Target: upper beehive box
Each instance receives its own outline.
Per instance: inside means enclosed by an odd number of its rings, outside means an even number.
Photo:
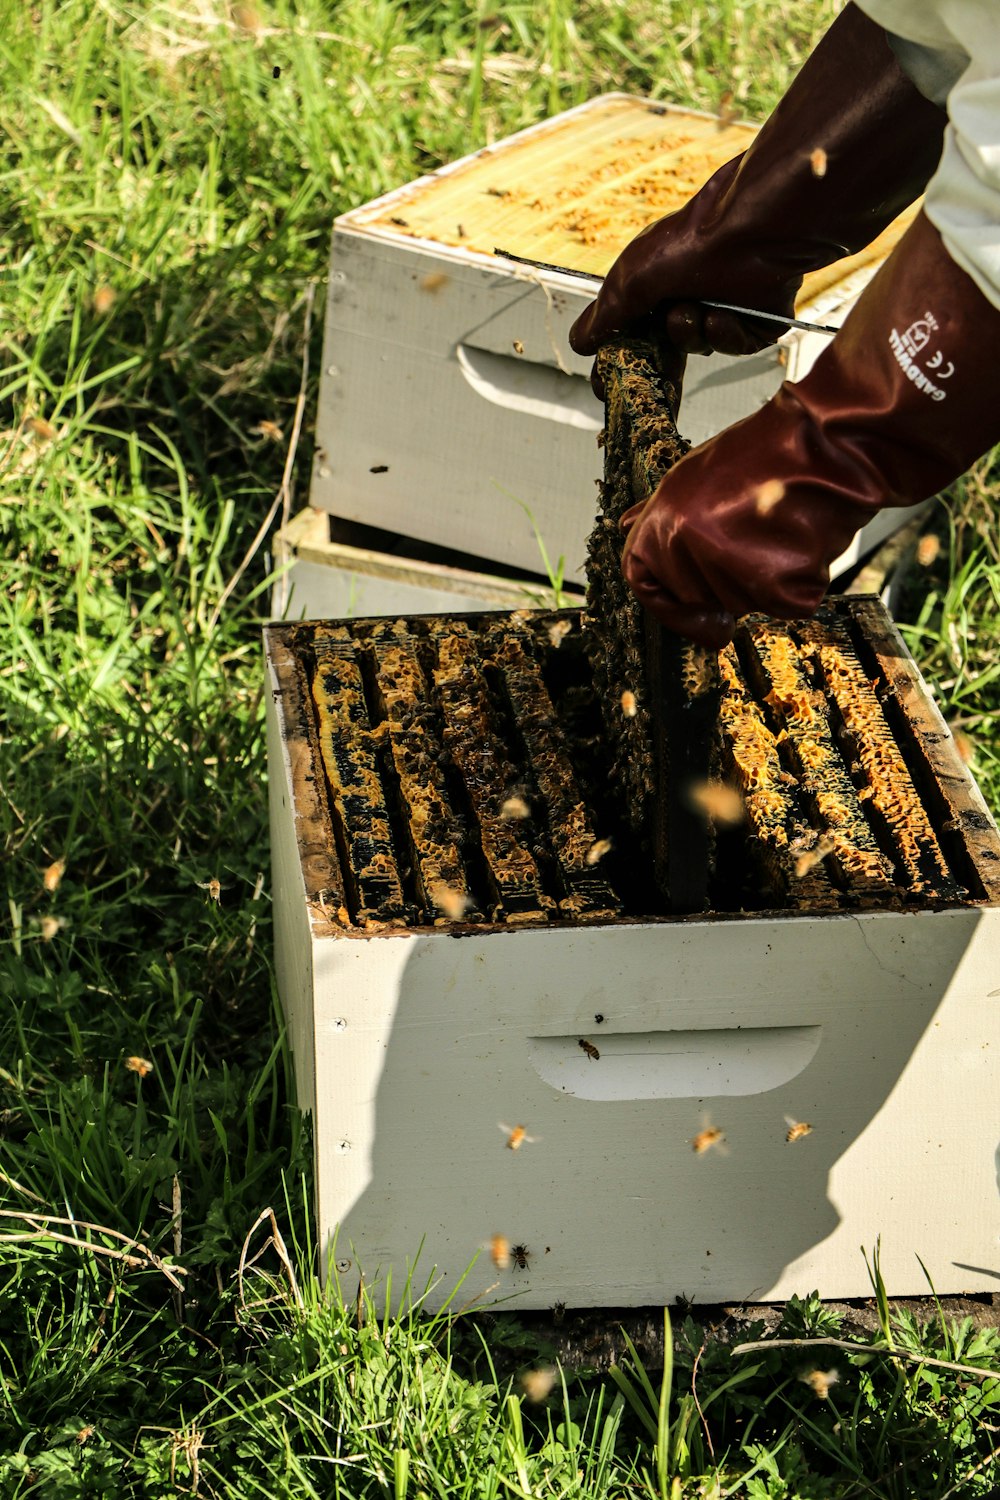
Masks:
[[[519,266],[494,255],[494,247],[601,277],[624,245],[644,226],[681,206],[718,167],[751,144],[754,128],[618,94],[602,97],[430,174],[337,219],[334,228],[312,504],[338,517],[534,574],[544,571],[535,526],[552,561],[565,556],[567,580],[581,581],[586,539],[593,517],[601,413],[587,380],[590,363],[571,354],[568,328],[597,291],[597,282]],[[682,419],[685,432],[696,443],[755,409],[772,394],[786,373],[796,378],[825,341],[820,335],[799,336],[741,361],[721,356],[689,360]],[[801,303],[824,323],[837,322],[901,231],[899,220],[864,253],[807,280]],[[878,523],[883,534],[906,517],[896,511]]]
[[[617,93],[570,111],[419,180],[347,216],[352,224],[492,257],[497,246],[531,258],[603,277],[624,245],[650,223],[681,208],[719,167],[749,147],[758,128]],[[807,278],[798,305],[807,309],[822,293],[862,267],[880,263],[904,229],[911,214],[902,216],[865,250]],[[813,143],[802,142],[805,155]]]

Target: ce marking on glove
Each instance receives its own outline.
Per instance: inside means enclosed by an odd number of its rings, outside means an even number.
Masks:
[[[938,331],[939,325],[932,313],[928,311],[924,317],[913,322],[901,336],[895,327],[889,334],[889,343],[896,361],[909,380],[920,390],[936,401],[945,400],[947,393],[919,367],[916,356],[921,355],[929,343],[932,332]],[[948,379],[954,373],[955,367],[951,361],[947,361],[947,369],[941,368],[944,358],[940,348],[926,363],[926,370],[934,372],[938,380]]]
[[[947,363],[947,369],[942,369],[943,355],[942,350],[937,350],[932,358],[928,361],[926,366],[927,370],[936,372],[938,379],[943,380],[948,379],[954,373],[955,367],[953,363],[949,361]]]

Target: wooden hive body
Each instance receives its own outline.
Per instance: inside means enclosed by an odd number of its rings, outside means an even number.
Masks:
[[[911,775],[936,832],[919,835],[919,819],[878,833],[895,872],[878,887],[842,843],[823,891],[764,848],[756,894],[748,875],[724,911],[671,919],[609,866],[608,887],[582,884],[578,847],[537,852],[551,899],[532,903],[528,865],[496,846],[508,893],[491,917],[480,867],[465,918],[429,913],[421,893],[421,829],[434,823],[436,869],[460,886],[440,808],[407,823],[391,805],[430,718],[401,712],[385,697],[401,681],[395,649],[419,638],[422,652],[445,632],[464,645],[466,667],[443,665],[433,713],[461,717],[475,697],[477,641],[495,655],[508,636],[539,657],[553,692],[579,616],[505,616],[267,629],[268,723],[278,984],[291,1036],[300,1105],[314,1117],[319,1231],[351,1288],[359,1267],[381,1298],[390,1267],[397,1287],[422,1244],[418,1286],[436,1269],[429,1305],[441,1305],[479,1251],[461,1296],[512,1297],[521,1307],[662,1304],[681,1294],[702,1302],[775,1299],[816,1289],[825,1297],[865,1296],[870,1288],[859,1247],[882,1237],[882,1271],[893,1295],[926,1290],[920,1255],[939,1292],[994,1290],[999,1217],[994,1119],[1000,1081],[1000,838],[898,634],[874,602],[838,604],[817,635],[795,626],[790,637],[829,690],[849,783],[876,786],[864,808]],[[500,662],[513,690],[503,739],[459,733],[442,787],[461,772],[489,803],[519,777],[529,800],[564,809],[550,824],[601,834],[598,814],[580,824],[544,733],[519,729],[532,697],[523,654],[507,651]],[[783,767],[806,753],[784,628],[750,622],[740,643],[741,663],[759,662],[767,723],[786,725]],[[853,708],[892,724],[902,762],[868,745]],[[836,649],[843,620],[863,655],[867,686],[845,679]],[[484,1247],[496,1232],[529,1249],[528,1265],[495,1270]],[[367,787],[371,813],[360,830],[339,812]],[[709,1125],[725,1132],[728,1155],[691,1145]],[[837,779],[828,771],[820,783],[800,778],[806,804],[826,796]],[[535,1140],[509,1151],[498,1122],[523,1126]],[[382,822],[370,769],[381,762],[388,811]],[[327,746],[339,703],[346,758]],[[387,722],[366,722],[362,701],[386,705]],[[761,893],[770,883],[792,903],[776,910]],[[811,1134],[788,1144],[789,1121],[810,1123]],[[766,808],[746,838],[770,838]],[[769,789],[748,771],[747,800]],[[595,765],[587,807],[608,775]],[[729,742],[738,757],[747,748],[737,724]],[[584,782],[590,750],[572,761]],[[351,674],[365,689],[351,708]],[[533,754],[537,776],[513,761]]]
[[[567,580],[580,582],[601,462],[595,441],[602,417],[588,383],[589,363],[568,350],[567,329],[596,292],[596,283],[514,265],[493,256],[493,247],[601,275],[638,228],[681,205],[715,169],[750,143],[755,130],[623,95],[609,95],[561,115],[339,217],[334,227],[311,504],[343,520],[373,526],[474,558],[483,573],[493,561],[536,575],[544,571],[533,521],[553,561],[564,556]],[[785,374],[798,379],[822,344],[821,336],[792,334],[775,347],[739,361],[721,355],[689,360],[683,407],[684,432],[696,443],[755,409],[774,392]],[[839,321],[904,226],[899,220],[866,253],[808,279],[798,311],[826,323]],[[844,568],[906,517],[904,511],[884,514],[840,562]]]

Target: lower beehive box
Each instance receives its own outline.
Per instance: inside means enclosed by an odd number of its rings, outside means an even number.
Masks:
[[[726,778],[743,796],[742,822],[718,821],[706,910],[683,917],[666,912],[647,849],[619,801],[577,610],[268,626],[269,742],[278,981],[294,1057],[299,1103],[314,1118],[320,1239],[345,1277],[361,1272],[380,1300],[418,1258],[416,1284],[434,1307],[450,1297],[473,1259],[459,1299],[512,1297],[523,1307],[779,1298],[816,1289],[826,1297],[863,1295],[870,1289],[861,1249],[881,1237],[881,1270],[893,1295],[925,1289],[919,1255],[939,1292],[994,1290],[1000,1269],[996,1105],[1000,1092],[1000,838],[897,632],[875,600],[832,601],[809,626],[748,618],[722,662],[721,751]],[[621,684],[621,712],[631,713],[630,684]]]
[[[354,542],[331,539],[331,516],[308,507],[276,531],[272,543],[275,582],[270,602],[273,617],[290,620],[340,618],[403,613],[450,613],[551,604],[557,590],[549,580],[500,576],[489,569],[457,566],[440,556],[423,558],[398,555],[370,545],[382,535],[368,536],[359,528],[334,522],[333,530],[349,535],[362,531]],[[583,604],[582,590],[560,586],[557,593],[564,604]]]

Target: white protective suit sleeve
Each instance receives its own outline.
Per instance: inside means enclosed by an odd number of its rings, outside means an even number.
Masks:
[[[953,259],[971,277],[985,297],[1000,310],[1000,9],[995,0],[857,0],[860,9],[885,28],[900,62],[918,88],[947,108],[948,121],[941,161],[926,190],[925,209]]]

